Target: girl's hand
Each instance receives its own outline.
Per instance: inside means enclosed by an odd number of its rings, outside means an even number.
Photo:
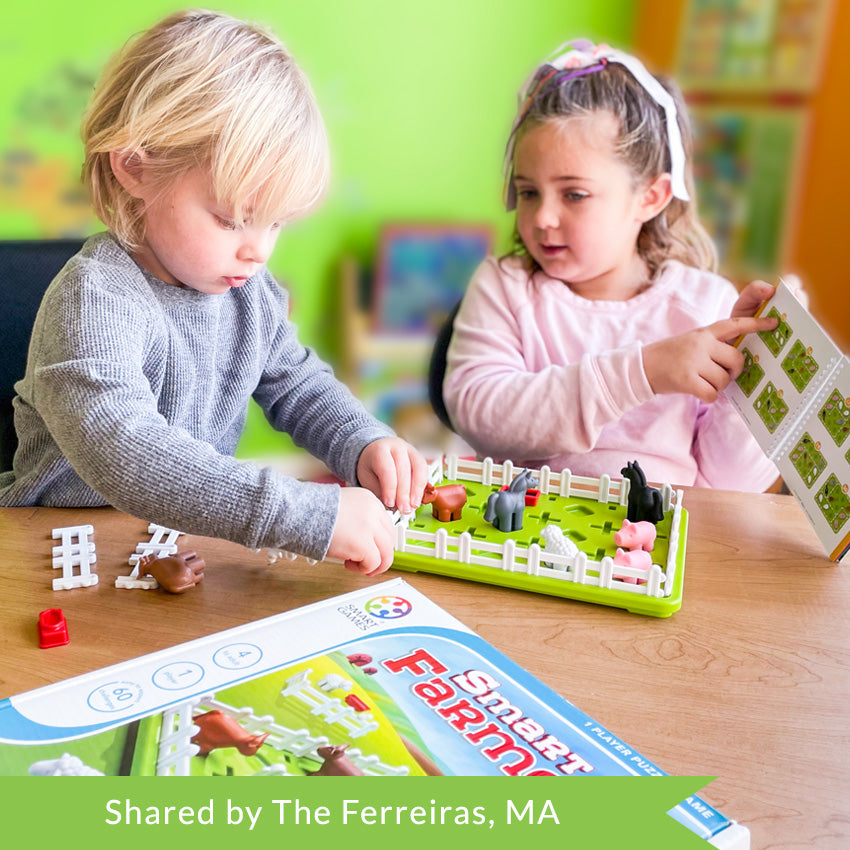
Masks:
[[[359,483],[377,496],[387,507],[398,509],[401,513],[406,514],[419,507],[427,480],[427,465],[421,454],[412,446],[398,437],[389,437],[372,442],[363,450],[358,460],[356,472]]]
[[[391,566],[393,558],[393,527],[390,515],[372,493],[360,487],[343,487],[340,491],[339,511],[326,556],[343,561],[346,569],[369,576],[376,576],[384,572]]]
[[[731,311],[731,318],[744,317],[750,317],[754,315],[763,302],[772,297],[775,291],[775,287],[763,281],[757,280],[747,285],[741,292]]]
[[[775,318],[743,316],[739,315],[644,347],[642,352],[644,371],[655,394],[688,393],[707,403],[714,402],[721,391],[741,373],[744,363],[743,354],[727,342],[745,334],[775,329],[777,322]],[[751,292],[743,304],[744,292],[734,307],[748,309],[755,294]]]

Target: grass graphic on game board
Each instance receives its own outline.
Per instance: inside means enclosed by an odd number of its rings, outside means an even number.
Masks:
[[[826,482],[816,496],[816,502],[823,513],[827,521],[834,532],[838,532],[846,522],[850,512],[850,499],[835,474],[830,474]]]
[[[600,561],[604,556],[614,557],[617,548],[613,541],[613,534],[619,530],[626,515],[626,507],[612,503],[601,503],[589,498],[572,497],[568,498],[555,494],[541,495],[536,506],[527,506],[524,511],[522,530],[509,533],[501,532],[483,518],[489,496],[500,489],[499,485],[485,485],[477,482],[445,479],[441,485],[461,484],[466,488],[467,500],[461,519],[453,522],[441,522],[433,518],[430,506],[420,506],[409,528],[434,534],[442,528],[455,538],[466,531],[475,539],[498,544],[512,539],[518,547],[528,548],[533,542],[541,546],[541,560],[545,561],[545,543],[541,535],[542,528],[551,523],[556,524],[591,560]],[[667,563],[669,538],[673,512],[669,510],[656,526],[657,536],[651,560],[662,567]],[[494,558],[493,553],[485,550],[476,550],[473,541],[471,554]],[[588,564],[588,573],[596,574]],[[422,541],[420,545],[427,546],[428,542]],[[493,568],[478,567],[483,571]]]
[[[759,332],[759,336],[767,347],[776,358],[791,336],[793,332],[785,320],[784,316],[780,314],[777,309],[773,306],[766,316],[778,319],[778,326],[774,330]]]
[[[749,397],[761,381],[765,374],[764,369],[758,364],[758,356],[753,354],[749,349],[745,348],[741,351],[744,357],[744,368],[737,380],[738,385],[747,397]]]
[[[783,400],[781,390],[777,390],[773,383],[769,382],[765,388],[757,398],[753,406],[770,433],[774,432],[782,421],[789,409]]]
[[[817,372],[819,367],[817,363],[811,355],[811,348],[807,349],[798,338],[792,346],[788,354],[782,362],[782,367],[790,380],[798,391],[802,392]]]
[[[810,488],[818,477],[827,467],[827,460],[819,450],[820,444],[814,441],[810,434],[806,432],[791,452],[789,456],[792,464],[806,485]]]
[[[841,447],[850,432],[850,406],[837,389],[832,391],[828,399],[819,412],[818,416],[837,445]]]

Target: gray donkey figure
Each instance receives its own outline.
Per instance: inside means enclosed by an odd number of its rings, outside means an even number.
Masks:
[[[532,477],[531,470],[525,469],[516,476],[507,489],[492,493],[489,497],[484,515],[485,521],[491,522],[495,528],[503,532],[514,532],[522,529],[526,489],[536,486],[537,480]]]

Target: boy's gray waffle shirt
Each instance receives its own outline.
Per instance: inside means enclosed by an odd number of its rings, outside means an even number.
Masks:
[[[288,296],[264,268],[242,287],[217,296],[163,283],[142,270],[110,233],[92,237],[49,286],[34,324],[26,376],[16,384],[15,419],[19,442],[13,471],[0,475],[0,506],[96,507],[108,504],[142,519],[193,534],[225,538],[252,548],[279,547],[319,559],[326,553],[339,508],[339,487],[300,481],[232,458],[244,424],[249,400],[252,395],[274,427],[319,458],[340,478],[353,483],[358,456],[367,444],[392,432],[372,417],[310,349],[302,347],[288,318]]]

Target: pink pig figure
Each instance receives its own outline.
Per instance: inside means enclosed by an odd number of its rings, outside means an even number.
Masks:
[[[656,526],[652,523],[647,521],[631,522],[624,518],[621,529],[614,534],[614,542],[616,546],[632,550],[636,549],[651,552],[653,549],[656,537]]]
[[[640,570],[649,571],[652,566],[652,559],[650,553],[640,549],[625,551],[618,547],[613,561],[614,565]],[[626,583],[636,584],[641,583],[645,583],[645,579],[641,579],[631,576],[618,575],[615,569],[613,575]]]

